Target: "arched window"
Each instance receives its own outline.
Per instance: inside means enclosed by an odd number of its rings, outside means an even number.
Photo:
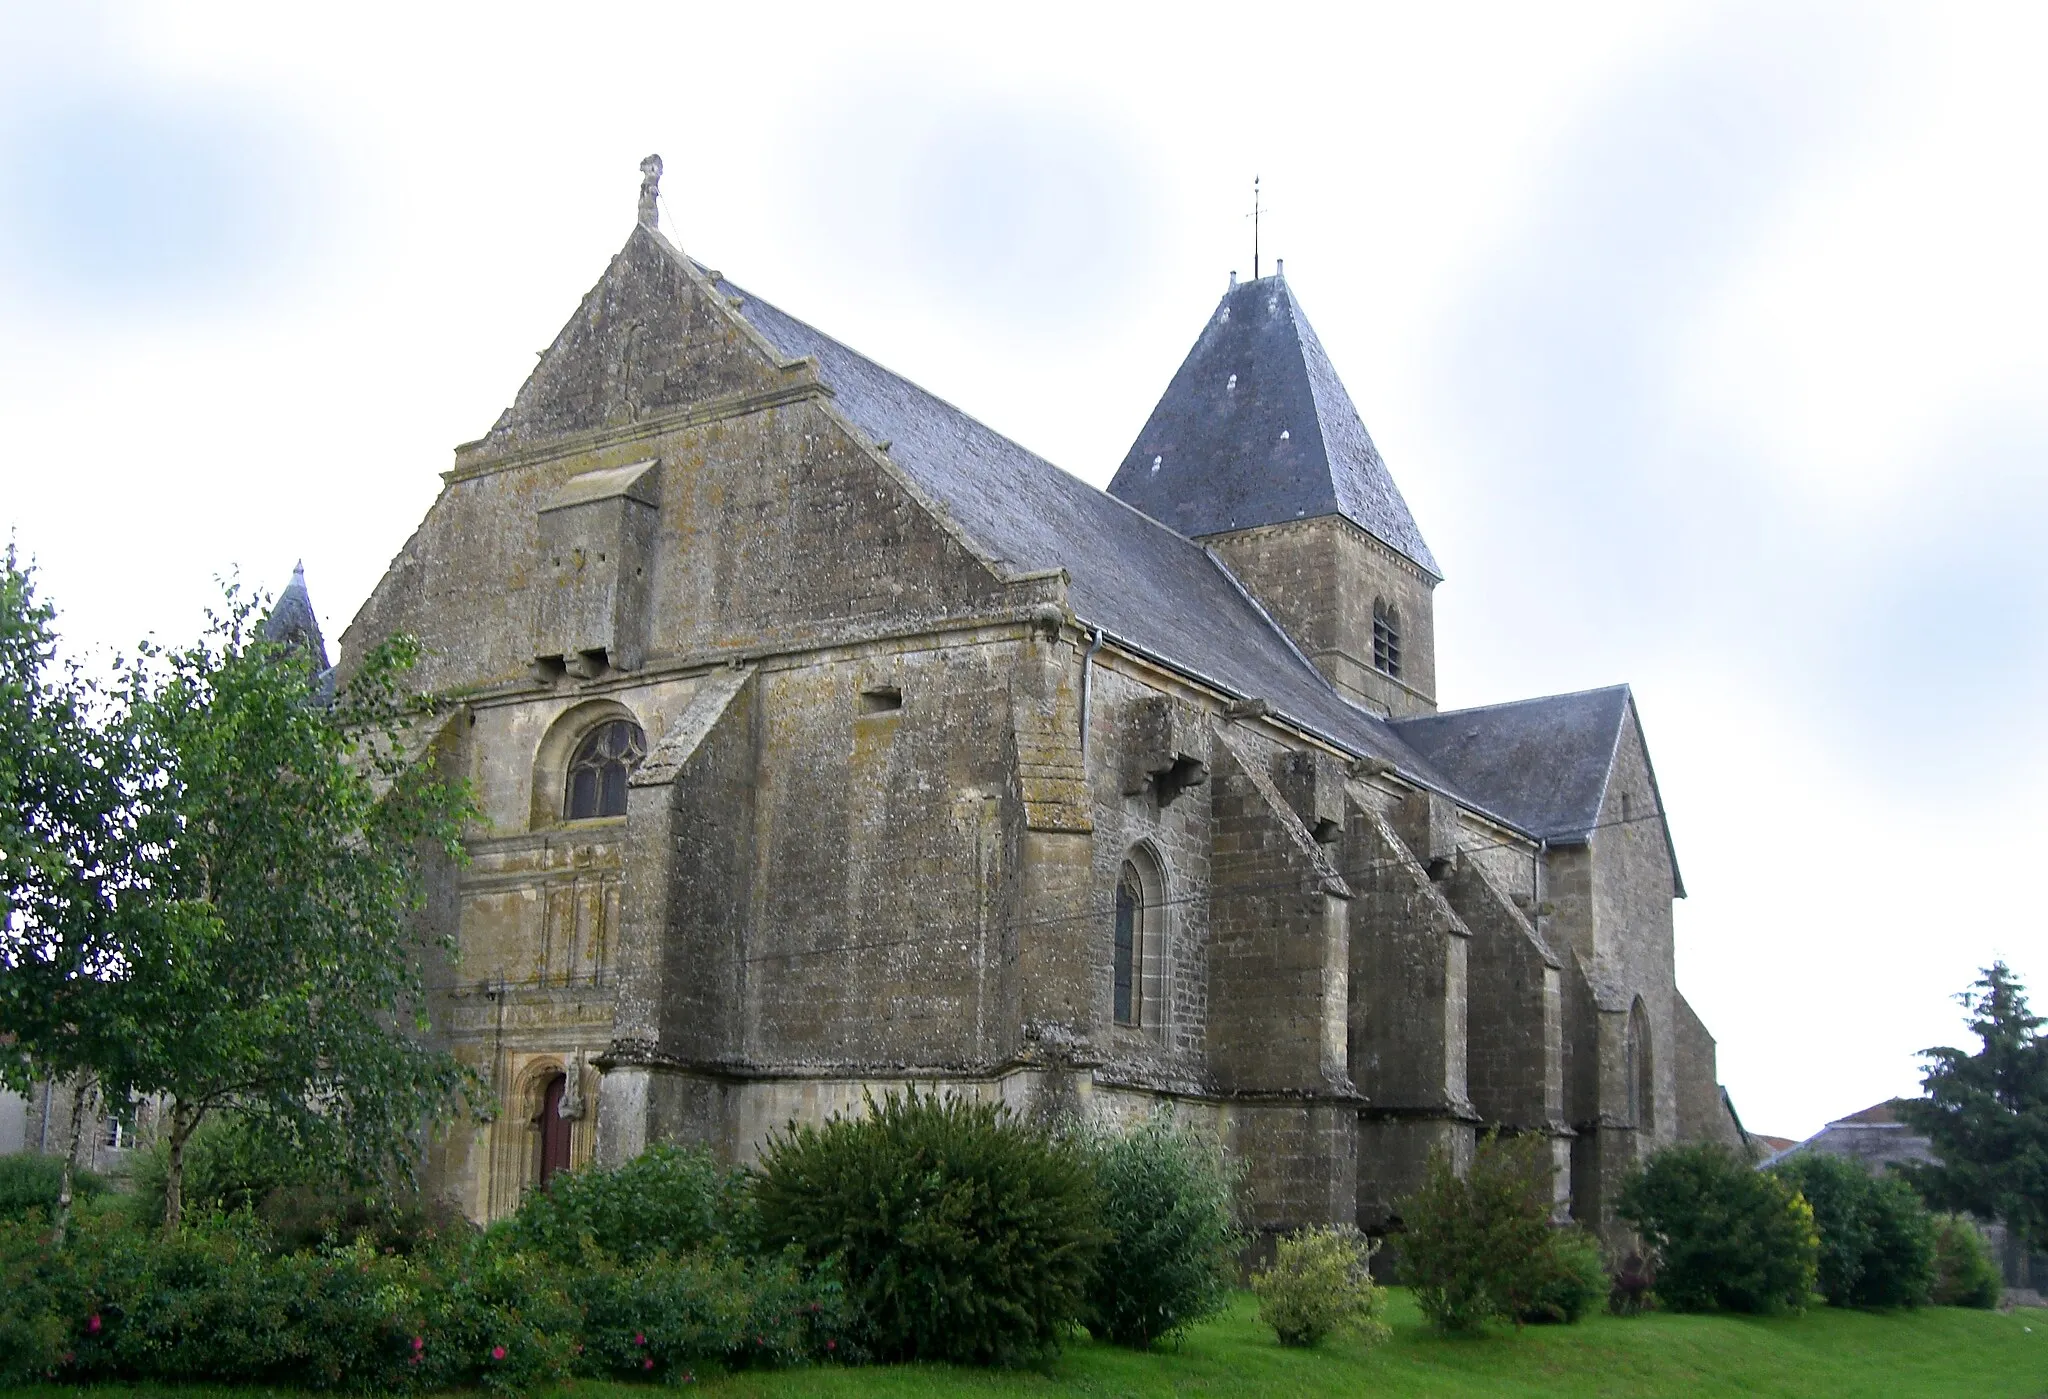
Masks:
[[[645,743],[641,728],[630,720],[616,719],[597,726],[578,743],[568,766],[563,816],[570,820],[625,815],[627,807],[627,783],[629,775],[645,755]]]
[[[1373,616],[1373,663],[1376,669],[1389,676],[1398,679],[1401,674],[1401,633],[1397,606],[1382,599],[1375,599]]]
[[[1113,1018],[1118,1025],[1136,1026],[1140,1023],[1143,934],[1145,918],[1145,899],[1143,885],[1135,865],[1126,860],[1122,867],[1116,891],[1113,968]]]
[[[1626,1037],[1625,1060],[1626,1087],[1630,1122],[1640,1130],[1646,1132],[1654,1129],[1654,1082],[1650,1028],[1643,1002],[1638,997],[1631,1009]]]
[[[1164,1034],[1169,1016],[1171,996],[1170,960],[1167,949],[1164,872],[1148,846],[1133,847],[1120,867],[1115,897],[1112,956],[1112,1015],[1116,1025],[1143,1029],[1157,1037]]]

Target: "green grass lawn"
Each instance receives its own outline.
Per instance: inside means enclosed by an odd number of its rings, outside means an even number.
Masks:
[[[1996,1314],[1945,1308],[1876,1315],[1821,1308],[1801,1317],[1776,1319],[1655,1315],[1627,1320],[1598,1316],[1576,1326],[1506,1331],[1473,1340],[1444,1340],[1428,1333],[1405,1293],[1395,1292],[1393,1340],[1372,1350],[1338,1341],[1312,1352],[1285,1351],[1257,1324],[1252,1299],[1240,1295],[1227,1316],[1198,1330],[1179,1347],[1143,1355],[1082,1341],[1045,1372],[1002,1373],[920,1366],[746,1374],[708,1382],[702,1392],[725,1399],[784,1399],[788,1396],[995,1396],[1338,1395],[1393,1399],[1409,1396],[1795,1396],[1971,1399],[2037,1399],[2048,1394],[2048,1310]],[[106,1399],[116,1394],[251,1397],[252,1391],[107,1387],[89,1392]],[[628,1399],[650,1393],[643,1387],[585,1383],[563,1391],[577,1399]],[[15,1391],[25,1399],[67,1399],[85,1392],[68,1386]]]

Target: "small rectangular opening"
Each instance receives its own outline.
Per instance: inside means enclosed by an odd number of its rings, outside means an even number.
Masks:
[[[860,691],[860,712],[865,715],[897,711],[902,708],[902,694],[899,688],[891,686],[879,686]]]

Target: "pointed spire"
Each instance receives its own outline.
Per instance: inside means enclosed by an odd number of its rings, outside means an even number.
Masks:
[[[1364,424],[1284,278],[1277,275],[1232,285],[1159,401],[1110,484],[1110,493],[1186,536],[1197,537],[1338,513],[1433,575],[1442,574]]]
[[[263,624],[262,633],[265,640],[291,646],[304,646],[317,661],[318,668],[323,671],[330,669],[330,661],[305,582],[303,560],[295,564],[290,582],[277,598]]]

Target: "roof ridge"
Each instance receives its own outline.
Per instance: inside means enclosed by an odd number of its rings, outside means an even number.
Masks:
[[[1409,716],[1388,721],[1397,725],[1436,719],[1445,719],[1537,704],[1552,701],[1607,694],[1620,691],[1633,693],[1628,682],[1619,682],[1611,685],[1592,687],[1583,690],[1557,693],[1448,710],[1440,710],[1434,713]]]

